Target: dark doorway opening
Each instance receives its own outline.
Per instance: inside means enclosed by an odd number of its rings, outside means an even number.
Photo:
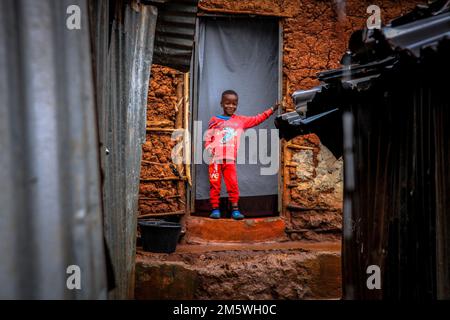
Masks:
[[[280,29],[279,20],[275,18],[222,17],[201,17],[198,26],[195,58],[193,74],[193,120],[198,121],[193,130],[193,155],[203,154],[203,142],[202,137],[207,128],[208,121],[212,116],[221,114],[220,100],[222,91],[232,89],[239,93],[239,105],[236,113],[242,115],[255,115],[262,112],[279,100],[280,94]],[[278,171],[274,174],[268,175],[261,174],[261,167],[267,167],[267,163],[263,164],[259,157],[260,151],[256,155],[249,151],[249,139],[242,136],[240,152],[245,152],[245,163],[237,165],[240,194],[239,207],[247,217],[258,217],[277,216],[279,204]],[[210,212],[209,195],[208,165],[197,157],[194,161],[193,176],[193,215],[208,216]],[[266,137],[267,145],[263,146],[265,154],[279,162],[279,148],[271,147],[271,139],[279,139],[270,129],[275,129],[273,118],[271,118],[255,128],[260,142],[261,134]],[[231,206],[228,200],[225,186],[222,181],[220,208],[224,215],[229,218]]]

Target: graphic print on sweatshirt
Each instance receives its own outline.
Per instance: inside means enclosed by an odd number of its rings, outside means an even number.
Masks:
[[[237,132],[234,128],[228,127],[224,127],[222,131],[223,131],[222,135],[221,144],[225,144],[227,143],[235,137],[237,136]]]

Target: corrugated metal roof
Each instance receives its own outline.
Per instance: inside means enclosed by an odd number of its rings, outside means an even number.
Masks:
[[[198,0],[170,0],[162,6],[158,7],[159,10],[156,31],[154,54],[153,59],[153,63],[174,68],[185,73],[189,71],[193,47],[198,6]]]

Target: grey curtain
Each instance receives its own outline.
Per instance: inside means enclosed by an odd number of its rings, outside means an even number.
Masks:
[[[224,90],[233,89],[239,94],[239,105],[236,113],[243,115],[254,115],[263,111],[275,103],[278,95],[278,21],[274,19],[212,18],[205,18],[200,21],[199,30],[199,67],[198,90],[199,97],[198,110],[198,120],[202,121],[202,134],[207,128],[209,119],[214,115],[222,114],[220,103],[221,94]],[[269,166],[262,165],[259,157],[246,151],[246,164],[238,164],[238,177],[241,196],[256,196],[277,194],[278,179],[277,174],[271,175],[261,175],[260,168]],[[209,199],[208,165],[203,163],[196,165],[196,200]],[[265,154],[278,153],[279,149],[270,150],[270,129],[274,128],[274,115],[265,122],[254,129],[268,129],[267,135],[268,147]],[[203,150],[203,144],[197,136],[194,140],[196,151]],[[244,152],[243,148],[248,144],[242,138],[240,152]],[[222,196],[226,196],[226,189],[222,180]],[[248,164],[250,159],[256,160],[257,164]],[[272,139],[278,139],[276,135],[272,135]]]

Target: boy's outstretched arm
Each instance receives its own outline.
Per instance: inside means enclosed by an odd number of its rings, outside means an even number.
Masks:
[[[277,104],[268,109],[262,113],[258,114],[254,116],[242,116],[244,120],[244,129],[250,128],[258,125],[268,119],[278,108],[280,104],[277,103]]]

